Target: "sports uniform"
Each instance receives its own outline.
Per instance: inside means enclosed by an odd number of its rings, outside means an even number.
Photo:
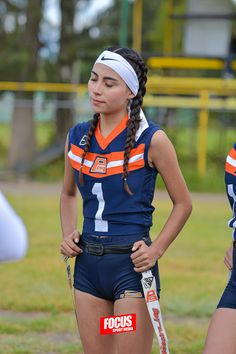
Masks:
[[[124,189],[122,177],[125,140],[126,139],[128,114],[111,133],[104,139],[100,131],[99,122],[92,138],[89,151],[86,155],[83,165],[84,185],[79,184],[79,173],[83,151],[89,128],[90,122],[81,123],[72,128],[69,133],[68,154],[75,176],[75,180],[83,199],[83,213],[84,218],[83,229],[80,241],[80,245],[84,252],[78,256],[75,263],[74,282],[75,288],[90,293],[95,296],[112,300],[116,300],[125,296],[131,296],[135,293],[143,297],[141,282],[141,275],[133,270],[134,266],[130,258],[131,250],[133,243],[142,239],[150,246],[149,230],[152,224],[152,215],[154,208],[151,204],[153,199],[157,170],[148,166],[148,151],[153,134],[161,128],[152,122],[148,122],[143,114],[140,125],[135,138],[135,144],[131,152],[129,162],[129,185],[135,194],[130,197]],[[157,263],[153,269],[159,289],[159,279]],[[106,253],[107,246],[111,250]],[[117,250],[112,252],[113,248]]]
[[[223,307],[236,309],[236,142],[228,154],[226,161],[225,168],[225,176],[226,190],[227,194],[233,213],[233,217],[229,220],[228,225],[232,228],[233,248],[233,267],[230,279],[218,305],[218,309],[219,308]]]

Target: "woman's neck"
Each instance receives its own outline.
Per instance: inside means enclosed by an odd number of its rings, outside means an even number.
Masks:
[[[125,112],[121,114],[123,115],[108,115],[100,114],[100,131],[103,137],[106,138],[115,128],[124,118],[126,116],[127,112]]]

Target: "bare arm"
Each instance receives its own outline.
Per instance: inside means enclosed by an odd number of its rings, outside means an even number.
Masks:
[[[79,242],[80,233],[76,230],[77,224],[77,217],[78,213],[77,202],[77,191],[75,183],[73,170],[70,164],[68,157],[68,144],[66,140],[65,153],[65,171],[64,178],[60,200],[60,213],[61,225],[63,236],[63,240],[60,247],[61,253],[67,256],[72,257],[78,255],[81,251],[79,247],[74,244]]]
[[[159,131],[154,134],[149,151],[149,160],[151,165],[156,167],[163,179],[168,193],[173,203],[173,208],[164,226],[149,248],[141,241],[135,243],[134,246],[133,251],[138,250],[132,254],[132,259],[135,265],[135,270],[141,272],[148,269],[154,265],[157,259],[161,257],[169,246],[177,236],[181,230],[189,216],[191,214],[192,206],[190,195],[179,167],[175,151],[169,139],[163,131]]]

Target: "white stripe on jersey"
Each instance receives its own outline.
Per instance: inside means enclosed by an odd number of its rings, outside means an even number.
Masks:
[[[112,161],[107,164],[107,168],[117,167],[118,166],[122,166],[124,162],[123,158],[122,160],[120,160]],[[142,153],[143,154],[138,154],[134,156],[129,159],[129,163],[135,162],[143,159],[144,158],[144,154]],[[81,163],[82,160],[81,157],[78,156],[72,153],[71,149],[68,154],[69,157],[73,160],[79,163]],[[84,165],[86,165],[88,167],[92,167],[93,163],[93,162],[86,159],[84,161]]]
[[[226,162],[235,167],[236,167],[236,160],[231,157],[228,155],[226,161]]]

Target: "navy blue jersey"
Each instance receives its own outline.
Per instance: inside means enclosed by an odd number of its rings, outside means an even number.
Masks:
[[[122,177],[125,140],[127,133],[127,127],[128,116],[126,116],[110,134],[105,138],[101,135],[99,122],[91,141],[89,151],[86,155],[82,169],[85,183],[82,187],[79,182],[79,172],[81,165],[81,160],[89,129],[91,122],[80,123],[70,130],[69,135],[68,155],[75,174],[75,180],[81,194],[83,201],[83,214],[84,218],[83,229],[83,233],[97,235],[127,235],[144,233],[148,232],[152,223],[152,214],[154,210],[152,204],[155,188],[155,183],[157,174],[157,170],[148,166],[148,151],[153,134],[161,128],[159,126],[142,118],[138,132],[136,134],[135,145],[131,152],[128,167],[129,172],[128,177],[128,184],[134,195],[130,196],[124,189]]]
[[[226,190],[228,197],[233,213],[233,217],[229,220],[228,225],[233,229],[232,234],[233,240],[236,240],[236,142],[230,151],[227,157],[225,167],[225,176]]]

